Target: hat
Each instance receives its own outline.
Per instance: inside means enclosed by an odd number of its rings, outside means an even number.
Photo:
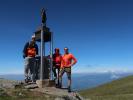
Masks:
[[[68,50],[67,46],[66,48],[65,46],[64,50]]]
[[[33,34],[31,38],[35,38],[35,34],[34,36]]]

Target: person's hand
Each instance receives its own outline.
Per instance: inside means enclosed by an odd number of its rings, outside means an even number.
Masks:
[[[63,70],[65,68],[62,66],[61,65],[60,70]]]
[[[60,64],[56,64],[56,66],[60,66]]]
[[[39,55],[34,56],[37,57],[39,57]]]
[[[65,67],[68,67],[72,66],[74,65],[70,64]]]

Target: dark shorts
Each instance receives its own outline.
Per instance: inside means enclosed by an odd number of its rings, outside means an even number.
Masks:
[[[61,68],[60,70],[60,74],[61,76],[66,72],[68,79],[71,79],[71,67],[67,67],[65,68]]]

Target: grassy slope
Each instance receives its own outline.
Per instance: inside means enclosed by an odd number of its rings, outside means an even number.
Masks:
[[[113,81],[110,83],[105,84],[98,87],[87,90],[83,90],[79,92],[84,98],[88,98],[90,100],[133,100],[133,76],[129,76],[127,77]]]

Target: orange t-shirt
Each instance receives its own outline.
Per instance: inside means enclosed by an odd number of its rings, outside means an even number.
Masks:
[[[62,60],[61,67],[72,67],[69,65],[73,62],[71,61],[77,62],[76,58],[70,53],[69,54],[65,54],[62,56]]]
[[[59,54],[54,54],[53,57],[53,61],[54,65],[61,66],[61,64],[62,56]]]
[[[27,48],[27,56],[30,57],[35,57],[36,53],[36,49],[34,48]]]

